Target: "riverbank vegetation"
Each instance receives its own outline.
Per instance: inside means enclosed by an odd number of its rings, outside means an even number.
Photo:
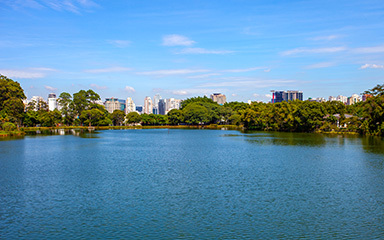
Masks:
[[[184,100],[180,109],[170,110],[167,115],[145,114],[140,114],[133,112],[126,114],[120,110],[116,110],[112,113],[107,112],[103,105],[97,104],[100,99],[99,95],[92,90],[82,90],[72,95],[65,92],[60,94],[58,100],[59,110],[48,111],[48,105],[43,101],[37,102],[33,101],[24,106],[23,101],[25,96],[20,84],[0,74],[0,130],[4,133],[14,132],[21,129],[30,129],[36,127],[48,127],[71,128],[76,127],[121,128],[136,128],[171,127],[180,128],[190,127],[219,128],[240,128],[267,131],[314,132],[325,132],[336,133],[348,132],[369,135],[384,136],[384,83],[364,92],[368,97],[366,101],[347,106],[340,102],[335,101],[329,102],[293,101],[277,103],[269,103],[253,102],[249,104],[241,102],[233,102],[227,103],[222,106],[205,97],[195,97]]]

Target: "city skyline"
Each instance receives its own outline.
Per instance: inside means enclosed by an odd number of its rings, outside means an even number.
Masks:
[[[19,82],[29,98],[33,96],[46,96],[50,93],[68,92],[72,94],[82,89],[93,89],[103,99],[112,97],[123,99],[130,97],[141,105],[145,96],[154,96],[158,93],[165,98],[173,97],[183,99],[220,92],[226,95],[228,101],[271,101],[270,89],[282,90],[295,89],[305,92],[305,99],[330,96],[359,94],[383,82],[384,72],[384,37],[382,24],[383,18],[383,4],[379,1],[277,1],[271,2],[241,1],[161,1],[151,4],[140,1],[70,0],[65,1],[51,0],[38,0],[20,1],[2,0],[0,6],[0,28],[3,34],[0,44],[0,73]]]

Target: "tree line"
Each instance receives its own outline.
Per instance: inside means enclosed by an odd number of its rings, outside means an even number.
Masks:
[[[60,108],[53,111],[48,111],[48,104],[43,101],[32,101],[25,107],[22,100],[26,98],[20,84],[0,74],[0,119],[1,125],[4,130],[14,129],[19,126],[30,127],[38,126],[49,127],[61,125],[72,126],[119,126],[140,124],[152,126],[165,125],[207,125],[211,124],[226,125],[234,125],[248,129],[271,131],[314,132],[321,131],[325,132],[338,131],[357,132],[363,134],[384,136],[384,83],[364,92],[369,96],[366,101],[347,106],[338,101],[324,102],[300,101],[299,100],[279,103],[268,103],[254,102],[250,104],[239,102],[232,102],[220,105],[206,97],[195,97],[184,100],[180,109],[170,110],[167,115],[145,114],[140,114],[133,112],[126,114],[121,110],[116,110],[112,113],[108,112],[103,105],[97,104],[101,97],[92,90],[82,90],[72,95],[65,92],[60,94],[57,101]]]

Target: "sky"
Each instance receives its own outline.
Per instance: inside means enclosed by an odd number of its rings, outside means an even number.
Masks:
[[[330,96],[359,94],[384,82],[384,2],[380,0],[315,0],[136,0],[0,0],[0,73],[20,83],[28,98],[35,96],[47,97],[49,93],[75,93],[82,89],[91,89],[98,93],[102,99],[113,97],[123,99],[131,96],[137,105],[143,104],[145,96],[153,97],[157,92],[164,98],[186,99],[191,97],[222,93],[227,96],[227,101],[270,101],[270,90],[299,90],[304,92],[304,99]]]

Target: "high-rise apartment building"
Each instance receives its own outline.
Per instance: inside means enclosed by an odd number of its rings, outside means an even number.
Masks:
[[[113,113],[113,111],[117,110],[121,110],[125,112],[126,104],[127,103],[123,100],[119,100],[118,98],[113,98],[114,97],[110,98],[106,98],[104,105],[106,109],[109,113]]]
[[[161,94],[156,94],[154,97],[152,102],[153,106],[153,111],[151,111],[155,114],[159,114],[159,103],[160,99],[161,99],[163,98],[159,95]]]
[[[159,110],[158,114],[163,115],[167,114],[166,113],[166,108],[167,110],[166,104],[166,100],[164,99],[160,99],[158,105],[158,110]]]
[[[58,108],[57,103],[57,101],[56,94],[52,93],[48,95],[48,107],[49,111],[52,111]]]
[[[153,106],[151,98],[147,96],[146,98],[145,96],[144,103],[144,112],[145,114],[149,114],[153,113]]]
[[[220,105],[224,105],[226,102],[226,96],[224,94],[218,93],[214,93],[210,95],[210,98],[215,102],[216,102]]]
[[[181,104],[181,100],[179,99],[170,98],[166,100],[166,113],[173,109],[180,109]]]
[[[135,112],[136,110],[136,106],[134,102],[131,97],[128,97],[126,100],[126,114],[130,113],[131,112]]]
[[[272,94],[272,96],[271,103],[275,103],[284,101],[303,100],[303,92],[301,91],[292,90],[284,91],[279,91],[271,90]]]

